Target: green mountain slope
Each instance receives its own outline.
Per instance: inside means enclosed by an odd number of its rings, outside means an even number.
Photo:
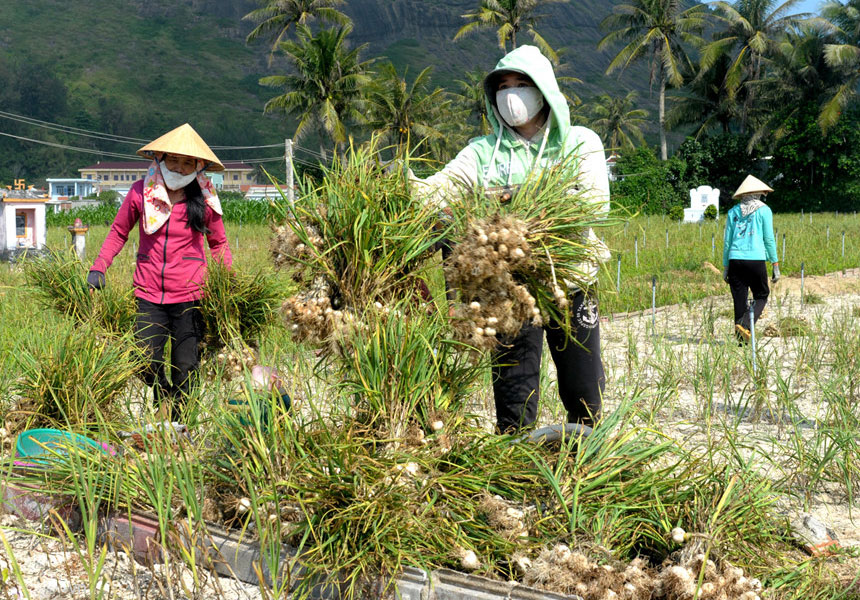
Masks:
[[[440,84],[463,78],[463,72],[474,68],[489,69],[504,53],[498,48],[495,32],[491,30],[471,34],[453,43],[454,34],[467,22],[461,15],[473,11],[478,4],[477,0],[367,0],[350,2],[346,11],[357,23],[352,38],[357,43],[368,43],[371,53],[390,60],[399,67],[409,65],[411,71],[434,65],[435,81]],[[647,91],[647,74],[643,68],[634,69],[632,74],[624,76],[623,83],[616,76],[606,77],[604,71],[611,58],[610,52],[597,52],[596,45],[603,35],[598,24],[622,0],[572,0],[568,3],[546,5],[538,11],[545,16],[537,25],[539,31],[555,49],[564,49],[562,73],[583,80],[583,84],[575,89],[578,94],[587,97],[600,93],[636,87]],[[518,44],[533,43],[529,35],[520,33]]]
[[[56,123],[148,140],[183,122],[189,122],[213,145],[262,145],[282,142],[294,129],[282,119],[261,114],[263,105],[273,92],[256,84],[259,78],[285,68],[281,61],[267,66],[268,45],[263,42],[249,46],[243,41],[251,25],[240,18],[258,4],[251,0],[11,0],[0,4],[0,110]],[[501,55],[491,31],[452,42],[455,33],[465,22],[461,15],[477,6],[477,0],[351,0],[345,10],[355,21],[352,44],[368,43],[366,56],[386,57],[415,75],[425,66],[434,65],[434,82],[454,89],[466,70],[491,67]],[[648,77],[642,68],[619,79],[602,75],[609,57],[594,48],[601,35],[597,25],[617,1],[573,0],[568,4],[549,6],[539,28],[554,46],[566,48],[566,73],[585,80],[576,90],[584,98],[603,91],[618,91],[632,84],[645,89]],[[110,157],[77,153],[0,136],[0,182],[8,184],[12,178],[25,177],[32,181],[51,176],[75,176],[79,166]],[[0,133],[131,155],[139,143],[114,143],[95,138],[72,136],[0,118]],[[225,161],[277,156],[277,148],[218,153]]]

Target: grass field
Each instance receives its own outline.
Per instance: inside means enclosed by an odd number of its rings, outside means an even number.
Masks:
[[[613,251],[613,260],[605,264],[600,283],[600,295],[603,312],[628,312],[650,307],[652,300],[652,277],[657,277],[656,306],[688,302],[706,296],[726,293],[727,289],[719,274],[703,266],[706,261],[722,271],[724,219],[698,224],[676,223],[658,216],[634,218],[626,227],[617,227],[604,233],[605,240]],[[860,220],[855,213],[846,214],[822,213],[813,215],[775,214],[774,220],[781,271],[784,277],[798,277],[803,266],[806,275],[820,275],[860,266]],[[617,286],[620,260],[620,291]],[[844,231],[844,257],[842,244]]]

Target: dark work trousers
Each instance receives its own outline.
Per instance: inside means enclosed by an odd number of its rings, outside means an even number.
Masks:
[[[513,340],[503,340],[494,357],[492,372],[498,432],[512,433],[530,425],[536,420],[539,400],[540,371],[544,331],[557,371],[558,393],[568,414],[568,422],[591,425],[600,415],[605,376],[600,354],[599,320],[596,300],[579,291],[572,298],[571,324],[575,340],[567,338],[555,322],[542,327],[527,324]]]
[[[754,318],[757,323],[765,307],[769,294],[769,288],[767,276],[766,264],[765,260],[737,260],[731,259],[729,263],[728,272],[728,280],[733,300],[735,323],[741,325],[748,330],[750,329],[750,321],[748,309],[748,291],[752,290],[754,301]]]
[[[150,361],[144,372],[144,383],[153,388],[156,403],[160,405],[165,401],[169,402],[171,418],[176,421],[181,408],[190,392],[194,375],[199,363],[198,344],[202,336],[202,320],[198,304],[192,301],[173,304],[157,304],[138,298],[138,312],[136,322],[136,337],[148,353]],[[170,380],[167,376],[167,368],[164,362],[164,353],[168,338],[171,342]]]

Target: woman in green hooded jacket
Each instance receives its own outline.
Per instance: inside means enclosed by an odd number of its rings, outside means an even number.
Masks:
[[[609,212],[609,185],[603,145],[596,133],[584,127],[571,126],[568,105],[558,86],[551,64],[535,46],[521,46],[500,60],[484,81],[486,107],[494,133],[474,139],[439,172],[428,178],[413,180],[416,195],[442,209],[446,208],[445,198],[459,194],[462,186],[490,188],[515,186],[524,182],[534,169],[546,168],[572,157],[578,168],[576,186],[587,201],[597,204],[599,212]],[[541,358],[544,331],[557,369],[558,389],[570,422],[591,425],[600,415],[605,379],[600,353],[599,320],[596,301],[585,289],[572,290],[570,307],[574,341],[566,338],[557,323],[547,323],[543,328],[526,323],[515,338],[502,340],[494,356],[493,381],[498,431],[510,433],[532,424],[537,418]],[[600,262],[608,259],[608,251],[590,229],[584,232],[592,249],[592,259],[581,266],[589,283],[596,282]]]

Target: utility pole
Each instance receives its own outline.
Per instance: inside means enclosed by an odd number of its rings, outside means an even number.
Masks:
[[[292,207],[295,199],[294,194],[293,163],[292,140],[287,138],[285,142],[286,177],[287,197]]]

